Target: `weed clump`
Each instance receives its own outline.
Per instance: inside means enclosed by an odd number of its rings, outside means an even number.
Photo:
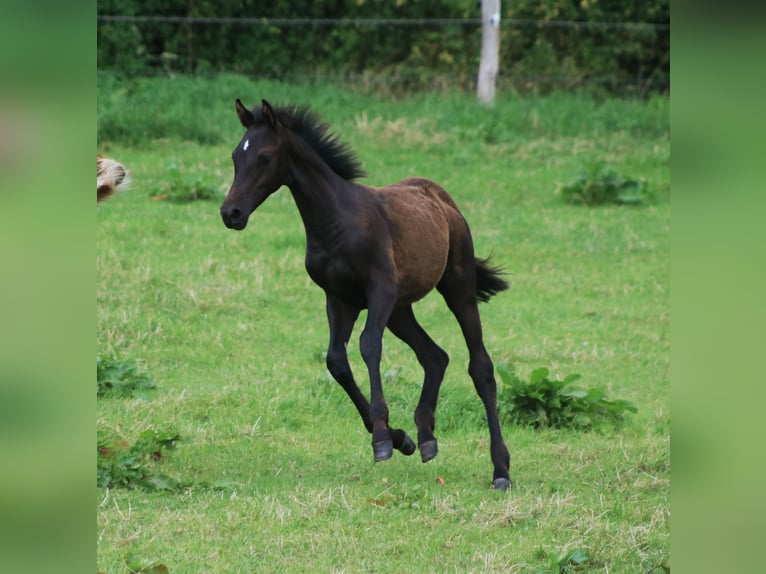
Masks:
[[[113,357],[105,357],[97,356],[96,360],[97,368],[97,397],[102,398],[107,397],[128,398],[149,398],[150,392],[156,390],[156,384],[147,373],[140,370],[133,361],[123,361]]]
[[[648,201],[652,198],[645,181],[633,179],[620,174],[607,164],[602,162],[591,162],[586,164],[573,182],[560,188],[560,194],[564,201],[571,204],[592,206],[608,204],[629,205],[639,205]]]
[[[598,389],[581,389],[571,384],[580,379],[580,374],[570,374],[562,380],[550,380],[548,369],[543,367],[532,371],[529,382],[524,381],[517,375],[513,366],[505,362],[498,362],[496,366],[497,371],[505,385],[498,396],[498,410],[505,419],[515,424],[532,426],[536,428],[573,428],[579,430],[589,430],[596,424],[602,422],[620,423],[626,411],[635,413],[638,409],[631,403],[624,400],[607,400],[605,391]]]
[[[195,201],[221,201],[225,196],[216,183],[212,182],[209,175],[197,173],[192,170],[186,170],[176,162],[171,162],[165,171],[160,193],[151,198],[157,200],[166,200],[177,203],[187,203]]]
[[[142,432],[132,445],[123,438],[114,436],[105,429],[99,428],[99,435],[97,443],[97,487],[102,488],[110,487],[137,488],[152,491],[179,491],[182,487],[178,481],[158,471],[157,467],[160,461],[166,457],[168,451],[174,449],[180,436],[176,431],[148,429]]]

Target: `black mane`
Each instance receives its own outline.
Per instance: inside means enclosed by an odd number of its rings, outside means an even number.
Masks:
[[[340,141],[337,135],[331,133],[329,124],[323,122],[318,113],[306,106],[289,105],[282,107],[275,107],[274,111],[282,125],[305,141],[337,175],[346,180],[353,181],[366,175],[354,151],[349,144]],[[260,108],[256,107],[253,111],[257,125],[268,123]]]

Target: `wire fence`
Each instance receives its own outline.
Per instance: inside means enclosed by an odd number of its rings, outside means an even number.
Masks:
[[[275,26],[281,27],[296,26],[404,26],[429,27],[458,26],[479,27],[483,20],[479,18],[309,18],[270,18],[159,16],[97,15],[97,21],[103,22],[160,23],[168,23],[202,25],[216,25]],[[500,27],[522,27],[617,30],[633,31],[650,30],[663,31],[671,29],[669,24],[645,22],[615,22],[514,19],[504,19],[500,21]]]
[[[508,18],[498,22],[502,30],[537,31],[541,34],[584,34],[614,34],[600,49],[607,51],[623,50],[626,43],[635,38],[650,36],[666,38],[653,49],[656,53],[650,65],[639,64],[636,70],[615,72],[614,65],[611,70],[549,66],[525,67],[510,59],[501,64],[497,85],[517,89],[567,89],[600,86],[611,92],[643,94],[655,91],[669,92],[670,57],[669,42],[670,24],[662,22],[621,22],[599,21],[547,20]],[[479,34],[482,23],[482,18],[299,18],[219,17],[98,14],[97,19],[100,25],[121,26],[166,26],[186,30],[184,65],[177,54],[164,52],[154,55],[153,67],[144,68],[141,75],[159,75],[170,72],[209,76],[221,71],[239,72],[236,68],[200,67],[190,63],[194,58],[195,30],[202,34],[205,29],[215,27],[233,29],[252,28],[262,33],[276,29],[295,34],[314,33],[318,30],[391,28],[439,31],[460,28],[471,34]],[[371,89],[419,89],[425,85],[446,89],[457,86],[465,90],[474,90],[477,70],[463,64],[462,70],[439,68],[429,69],[388,66],[384,69],[341,69],[328,63],[312,67],[291,65],[276,66],[271,70],[244,71],[250,77],[306,82],[321,81],[361,84]]]

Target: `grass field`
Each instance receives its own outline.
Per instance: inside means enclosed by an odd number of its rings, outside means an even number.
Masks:
[[[492,109],[481,108],[464,95],[423,95],[399,101],[383,101],[336,88],[257,83],[231,76],[216,80],[159,80],[128,83],[99,79],[99,151],[123,161],[131,171],[131,187],[97,208],[97,354],[136,361],[159,386],[153,399],[98,399],[98,429],[133,442],[144,429],[173,429],[182,436],[177,449],[157,463],[161,471],[187,485],[180,493],[97,488],[98,571],[122,574],[127,555],[165,564],[171,573],[298,572],[662,572],[670,562],[669,263],[670,212],[668,106],[665,100],[596,102],[573,94],[520,99],[507,95]],[[284,188],[259,208],[241,234],[225,229],[218,213],[220,200],[173,202],[177,192],[198,187],[222,198],[233,176],[230,153],[242,134],[232,104],[237,96],[248,102],[311,103],[359,153],[373,185],[417,175],[433,178],[451,192],[471,226],[477,253],[506,267],[511,289],[481,307],[487,347],[493,359],[510,361],[522,376],[543,365],[554,375],[581,374],[580,386],[606,388],[610,398],[628,399],[639,408],[620,427],[602,426],[589,433],[504,426],[515,487],[510,493],[492,491],[487,430],[480,401],[467,374],[467,354],[456,322],[436,292],[415,306],[420,322],[451,357],[437,413],[438,457],[424,466],[417,455],[374,464],[368,436],[346,395],[325,371],[327,336],[323,292],[310,281],[303,267],[305,233],[290,194]],[[565,204],[555,193],[586,161],[607,161],[616,171],[646,181],[656,200],[641,207],[577,207]],[[386,335],[382,367],[392,423],[414,433],[412,418],[422,375],[413,353],[394,337]],[[348,353],[361,387],[367,390],[356,327]],[[582,562],[561,557],[579,549]]]

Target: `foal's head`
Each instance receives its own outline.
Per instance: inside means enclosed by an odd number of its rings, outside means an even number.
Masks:
[[[264,99],[260,109],[248,110],[237,99],[236,108],[238,117],[246,132],[232,154],[235,170],[234,181],[221,208],[222,219],[228,228],[243,229],[246,225],[250,214],[271,194],[284,185],[291,186],[292,168],[297,165],[304,166],[311,162],[316,167],[317,160],[341,179],[351,181],[364,176],[364,172],[352,148],[338,139],[316,113],[309,108],[292,106],[274,108]]]
[[[244,135],[232,153],[235,171],[234,180],[220,211],[224,224],[229,228],[241,230],[246,226],[250,214],[269,196],[286,182],[288,170],[285,160],[278,154],[284,139],[284,128],[272,106],[266,100],[262,100],[262,109],[252,113],[237,98],[236,109],[240,122],[246,130]]]

